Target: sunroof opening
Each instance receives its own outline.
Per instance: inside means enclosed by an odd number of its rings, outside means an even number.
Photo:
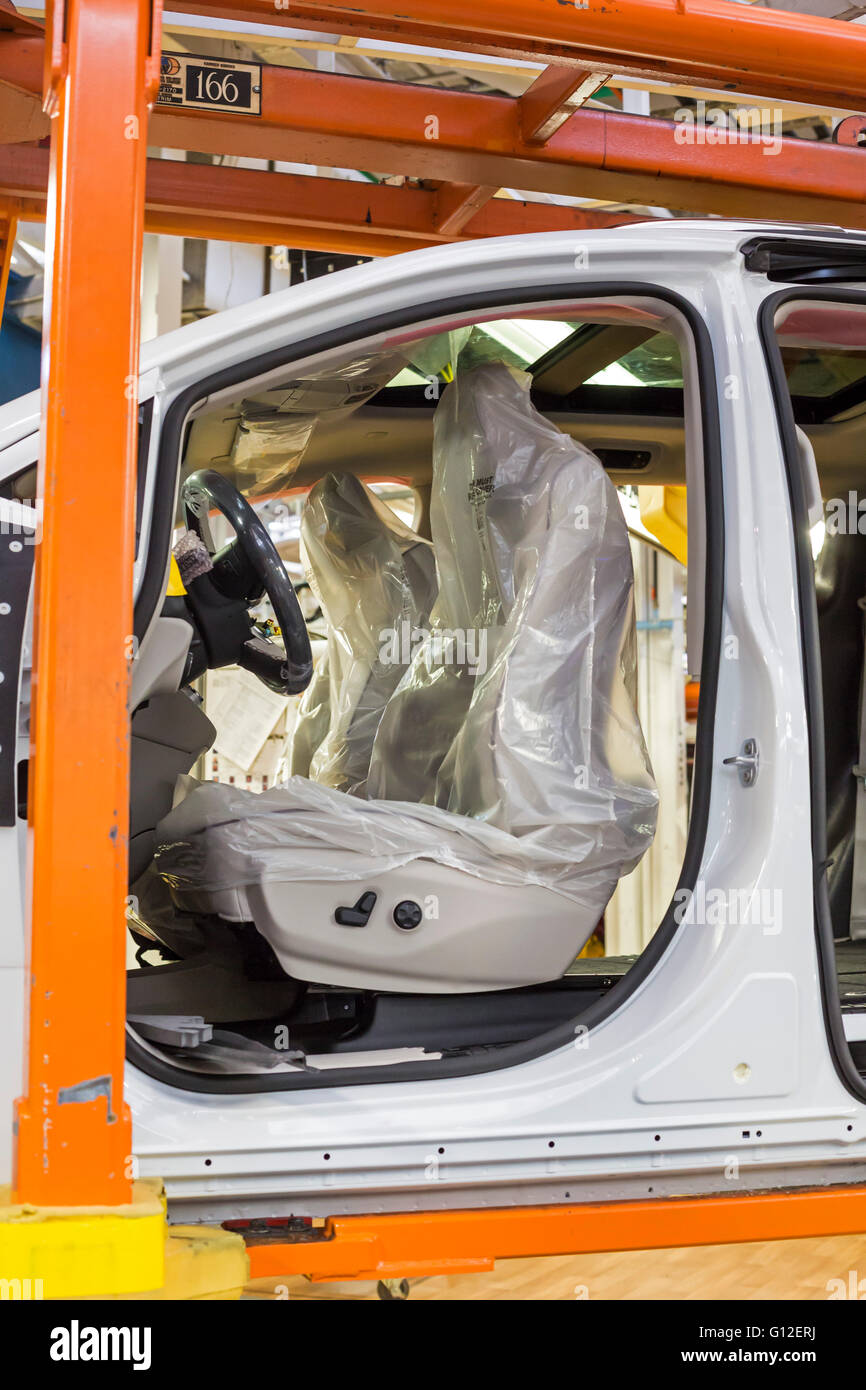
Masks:
[[[839,391],[866,379],[866,350],[841,352],[815,347],[782,347],[782,355],[790,393],[795,396],[820,397],[824,398],[833,396]]]
[[[444,333],[418,342],[418,357],[389,381],[388,386],[409,386],[424,383],[433,375],[445,381],[452,379],[454,351],[459,352],[461,368],[466,369],[487,362],[499,362],[528,371],[554,348],[574,334],[581,325],[575,322],[529,318],[514,318],[485,323],[459,333]],[[404,348],[412,357],[412,344]]]
[[[674,337],[667,333],[658,333],[587,378],[586,385],[620,385],[665,387],[683,389],[683,378],[680,352]]]
[[[616,327],[602,328],[573,321],[514,318],[479,324],[470,329],[419,340],[417,356],[388,382],[388,386],[418,386],[435,377],[447,383],[453,376],[453,357],[459,353],[461,369],[496,360],[522,370],[546,369],[545,358],[573,336],[577,349],[588,331],[602,344],[607,333],[615,336],[622,331]],[[574,385],[683,389],[682,365],[676,339],[668,332],[657,332],[629,348]],[[832,347],[784,345],[782,351],[789,387],[794,397],[829,398],[859,382],[866,384],[866,349],[839,351]]]

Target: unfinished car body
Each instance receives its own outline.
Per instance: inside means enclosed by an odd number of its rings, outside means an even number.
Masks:
[[[202,321],[143,350],[131,717],[130,889],[117,926],[130,935],[128,1081],[137,1172],[164,1178],[174,1220],[541,1204],[847,1184],[859,1178],[866,1141],[866,922],[861,713],[865,579],[859,500],[866,490],[866,239],[827,229],[685,221],[463,244],[364,265]],[[22,1036],[29,645],[38,401],[28,398],[0,410],[0,590],[6,601],[0,715],[0,840],[6,896],[0,988],[11,1041]],[[258,790],[210,778],[209,672],[238,667],[295,711],[280,783]],[[653,704],[642,681],[652,631],[681,642],[677,680],[700,679],[692,760],[668,776],[651,729],[681,715]],[[319,659],[262,509],[297,502],[301,553],[321,617]],[[682,583],[663,614],[634,602],[642,545],[651,565],[675,555]],[[665,489],[664,516],[682,502],[681,553],[662,526],[637,521],[640,490]],[[625,924],[641,874],[665,901],[634,950]],[[10,1042],[1,1072],[9,1115],[22,1061]],[[386,505],[396,484],[412,497],[408,520]]]

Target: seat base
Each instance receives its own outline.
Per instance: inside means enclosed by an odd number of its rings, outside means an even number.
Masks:
[[[295,979],[354,988],[416,993],[461,993],[511,988],[547,982],[561,977],[594,930],[599,916],[548,888],[535,885],[506,886],[430,861],[416,859],[407,865],[357,880],[263,882],[223,891],[173,890],[183,910],[215,914],[229,921],[253,921],[288,975]]]

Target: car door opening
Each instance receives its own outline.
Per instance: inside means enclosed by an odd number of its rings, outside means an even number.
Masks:
[[[470,317],[443,332],[435,321],[349,349],[315,370],[263,375],[197,409],[184,435],[184,495],[212,470],[246,498],[306,601],[315,665],[307,690],[256,711],[255,671],[234,669],[245,642],[272,640],[274,616],[245,566],[242,511],[235,509],[235,535],[213,514],[203,573],[185,563],[182,523],[174,532],[188,591],[167,597],[151,631],[188,616],[191,650],[177,687],[177,660],[134,712],[132,819],[150,852],[130,887],[129,932],[135,955],[128,979],[132,1055],[143,1068],[190,1089],[258,1089],[417,1074],[506,1064],[518,1049],[577,1030],[661,940],[687,849],[697,727],[686,715],[687,645],[705,621],[702,581],[686,604],[686,569],[641,520],[641,488],[703,491],[708,412],[690,323],[677,304],[626,296]],[[201,630],[190,595],[215,583],[222,599],[253,608],[235,653]],[[267,733],[252,749],[237,734],[259,718]],[[704,558],[703,538],[683,527],[682,546]]]

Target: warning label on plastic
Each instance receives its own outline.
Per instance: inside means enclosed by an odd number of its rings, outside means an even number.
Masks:
[[[261,65],[195,55],[163,54],[161,60],[159,93],[157,99],[158,104],[222,111],[230,111],[257,116],[261,114]]]

